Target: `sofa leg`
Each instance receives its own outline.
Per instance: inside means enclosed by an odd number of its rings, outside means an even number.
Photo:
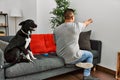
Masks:
[[[93,68],[94,73],[96,70],[96,64]]]

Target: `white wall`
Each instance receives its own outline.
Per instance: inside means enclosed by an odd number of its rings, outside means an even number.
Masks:
[[[20,6],[20,0],[16,1],[17,0],[10,0],[12,1],[8,0],[0,0],[0,11],[3,11],[4,13],[8,13],[9,25],[9,33],[13,35],[15,31],[15,23],[13,18],[10,18],[9,14],[10,16],[10,11],[14,8],[18,8],[19,10]],[[14,1],[15,3],[14,5],[10,5],[13,4]],[[13,27],[14,27],[14,28],[13,29]]]
[[[120,37],[119,33],[120,27],[120,0],[71,0],[71,7],[75,8],[77,12],[77,20],[83,21],[89,18],[92,18],[94,22],[88,27],[88,31],[90,29],[92,30],[92,34],[91,38],[93,39],[97,39],[102,41],[103,45],[102,46],[102,58],[101,62],[100,66],[101,65],[108,68],[115,70],[116,70],[116,60],[117,52],[120,51]]]
[[[21,2],[21,8],[23,13],[23,17],[22,20],[30,19],[34,20],[37,25],[37,5],[36,7],[37,3],[37,0],[20,0]],[[32,33],[36,33],[40,30],[36,29],[37,30]]]
[[[10,15],[10,11],[13,9],[18,9],[22,10],[23,16],[22,18],[17,18],[16,20],[17,26],[17,30],[21,27],[17,25],[23,20],[25,20],[29,18],[30,19],[32,19],[36,21],[36,13],[37,15],[36,10],[37,10],[36,7],[36,0],[0,0],[0,11],[2,11],[6,13],[8,13],[8,18],[9,22],[8,20],[9,24],[9,35],[15,35],[15,18],[11,18]]]
[[[56,4],[54,0],[37,0],[37,16],[38,30],[39,30],[38,33],[51,33],[52,31],[52,30],[50,26],[50,20],[51,14],[50,13],[53,9],[54,8],[56,7]]]
[[[15,19],[10,17],[10,11],[15,8],[22,10],[23,16],[22,18],[17,18],[17,31],[18,30],[20,29],[20,25],[19,27],[18,25],[22,20],[31,19],[32,19],[37,23],[38,27],[35,32],[32,33],[52,33],[52,31],[50,27],[50,20],[51,14],[49,14],[52,9],[55,8],[56,4],[54,0],[9,0],[11,1],[7,0],[0,0],[0,11],[2,11],[8,13],[9,19],[9,30],[10,28],[9,32],[11,32],[8,34],[13,35],[15,35]]]

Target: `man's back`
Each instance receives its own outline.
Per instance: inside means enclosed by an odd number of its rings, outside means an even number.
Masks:
[[[82,23],[76,23],[70,22],[68,23],[64,23],[57,27],[54,31],[56,44],[57,46],[57,54],[62,57],[65,58],[66,63],[68,63],[76,59],[81,57],[81,54],[77,54],[78,52],[79,50],[80,52],[78,42],[79,35],[83,27]]]

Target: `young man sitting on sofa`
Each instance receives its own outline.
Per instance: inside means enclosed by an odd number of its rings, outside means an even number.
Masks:
[[[81,50],[80,51],[78,42],[79,36],[79,35],[83,30],[86,27],[91,23],[93,22],[92,19],[89,19],[82,23],[78,22],[74,22],[75,20],[74,14],[74,10],[72,9],[68,9],[66,10],[65,10],[64,14],[65,22],[56,28],[55,28],[54,32],[55,38],[57,48],[56,52],[57,50],[57,55],[61,57],[65,60],[66,64],[74,64],[79,67],[85,68],[84,71],[84,80],[100,80],[99,78],[95,78],[91,76],[90,75],[91,68],[93,67],[93,63],[92,65],[93,60],[93,56],[91,52],[86,50]],[[86,63],[83,63],[81,62],[86,61]]]

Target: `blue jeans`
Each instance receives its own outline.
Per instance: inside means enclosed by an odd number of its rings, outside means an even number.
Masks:
[[[82,50],[83,54],[82,52],[82,57],[76,61],[75,61],[70,64],[75,64],[80,62],[84,62],[91,63],[93,62],[93,56],[91,52],[90,51]],[[87,69],[84,69],[84,76],[89,76],[91,71],[91,68]]]

